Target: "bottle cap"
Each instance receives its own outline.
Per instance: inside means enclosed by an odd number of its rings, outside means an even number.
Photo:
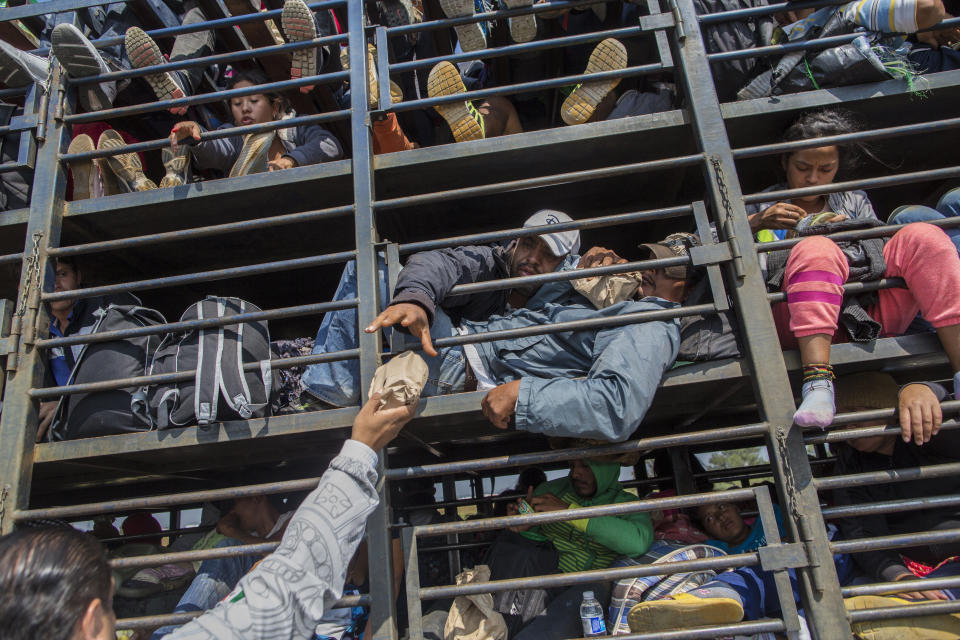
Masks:
[[[592,591],[585,591],[583,594],[584,599],[590,600],[589,599],[594,599],[594,592]]]

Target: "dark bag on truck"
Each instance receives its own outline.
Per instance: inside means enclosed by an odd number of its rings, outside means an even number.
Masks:
[[[140,387],[128,387],[122,389],[99,391],[63,396],[56,410],[51,430],[51,438],[55,440],[67,440],[150,430],[151,422],[145,415],[146,396]],[[148,335],[63,347],[74,350],[74,363],[68,384],[84,384],[146,375],[162,336]],[[98,334],[113,331],[165,324],[166,320],[158,311],[140,306],[134,296],[126,296],[123,301],[136,301],[137,304],[121,304],[103,299],[85,301],[92,306],[91,316],[93,323],[80,329],[79,334]]]
[[[197,424],[202,425],[217,421],[254,418],[269,415],[272,388],[270,336],[266,320],[192,330],[168,335],[157,349],[150,370],[151,375],[194,371],[192,378],[180,382],[151,386],[148,391],[149,407],[156,424],[160,429]],[[222,318],[261,311],[257,306],[240,299],[211,296],[188,307],[181,317],[181,322],[201,319]]]

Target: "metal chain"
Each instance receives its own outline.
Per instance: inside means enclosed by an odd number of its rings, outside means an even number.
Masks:
[[[0,530],[2,530],[3,523],[5,512],[6,502],[10,487],[10,485],[4,485],[0,490]]]
[[[29,293],[32,285],[39,286],[40,264],[39,254],[40,250],[40,243],[43,236],[43,231],[36,231],[33,235],[33,247],[31,253],[27,257],[25,266],[27,271],[26,278],[21,288],[17,308],[15,314],[20,319],[21,323],[25,315],[28,302]]]
[[[727,186],[724,179],[724,174],[720,160],[715,156],[711,156],[710,160],[714,173],[723,209],[726,217],[728,218],[732,215],[731,208]]]

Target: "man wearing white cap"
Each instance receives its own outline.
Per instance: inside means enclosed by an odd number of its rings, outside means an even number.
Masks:
[[[580,236],[578,229],[523,236],[507,244],[461,246],[418,253],[410,256],[399,274],[393,297],[386,308],[365,330],[369,333],[392,326],[399,327],[421,341],[425,356],[438,356],[430,339],[431,327],[439,317],[441,335],[463,321],[478,321],[522,307],[537,308],[556,299],[559,292],[553,289],[553,296],[545,295],[539,285],[485,291],[463,295],[449,295],[454,286],[573,269],[579,260]],[[334,406],[351,406],[359,403],[359,362],[354,360],[309,365],[303,377],[303,385],[311,394]],[[313,353],[318,354],[354,348],[358,345],[358,316],[355,308],[326,313],[317,335]],[[566,213],[545,209],[535,213],[524,222],[524,229],[574,222]],[[351,262],[346,268],[333,300],[349,299],[357,296],[355,263]],[[381,300],[387,300],[385,269],[381,261],[380,275]]]

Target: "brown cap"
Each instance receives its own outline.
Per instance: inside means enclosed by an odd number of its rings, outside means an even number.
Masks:
[[[649,243],[639,244],[642,259],[663,259],[689,256],[689,248],[701,244],[698,237],[694,234],[688,233],[676,233],[668,235],[664,240],[657,243]],[[693,266],[688,264],[665,267],[664,271],[667,277],[679,280],[690,280],[695,272]]]

